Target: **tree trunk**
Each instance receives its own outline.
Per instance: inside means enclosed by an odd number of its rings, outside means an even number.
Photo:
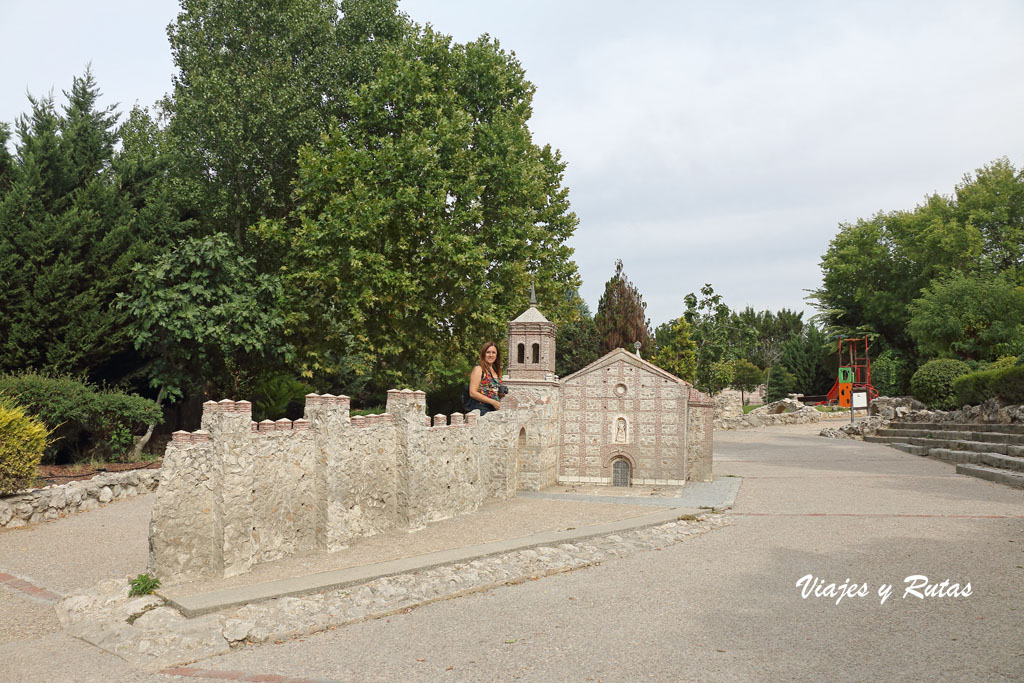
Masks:
[[[146,433],[137,442],[133,451],[133,461],[139,461],[143,449],[148,443],[154,431],[156,423],[155,422],[148,425]],[[165,391],[165,387],[161,385],[156,401],[158,408],[161,406],[162,401]]]

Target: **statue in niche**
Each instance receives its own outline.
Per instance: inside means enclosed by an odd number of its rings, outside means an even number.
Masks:
[[[626,443],[627,439],[627,427],[626,420],[620,416],[616,421],[615,438],[615,443]]]

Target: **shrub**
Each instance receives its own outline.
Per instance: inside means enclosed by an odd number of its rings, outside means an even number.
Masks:
[[[923,402],[931,408],[942,410],[950,410],[956,407],[956,397],[952,386],[955,379],[970,372],[969,366],[962,361],[951,359],[936,359],[927,362],[918,369],[911,378],[911,390],[913,397]]]
[[[907,394],[910,376],[910,369],[906,361],[897,353],[891,350],[886,350],[871,362],[871,382],[881,396],[903,396]]]
[[[30,371],[18,375],[0,375],[0,392],[12,397],[31,414],[39,418],[54,435],[47,449],[46,456],[52,458],[60,451],[72,458],[82,457],[84,451],[90,451],[92,455],[105,458],[122,456],[135,440],[131,435],[151,422],[161,422],[162,414],[156,403],[148,399],[111,390],[103,390],[68,376],[50,376]]]
[[[1024,404],[1024,365],[1015,365],[999,371],[999,375],[994,382],[995,395],[1000,398],[1012,404]]]
[[[976,405],[982,403],[986,400],[995,396],[995,382],[1003,370],[997,369],[991,369],[970,373],[956,378],[953,382],[952,386],[956,399],[956,406],[969,405]]]
[[[1015,364],[1019,364],[1019,358],[1015,356],[1002,356],[985,366],[984,370],[991,370],[1002,369],[1014,366]]]
[[[0,495],[10,494],[30,486],[35,477],[37,467],[43,455],[47,442],[48,432],[45,425],[7,398],[0,396]]]

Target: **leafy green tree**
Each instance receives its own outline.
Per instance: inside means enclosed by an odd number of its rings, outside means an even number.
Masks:
[[[741,401],[743,405],[746,405],[745,393],[755,391],[760,384],[764,381],[764,374],[762,370],[745,359],[740,359],[733,362],[733,371],[732,386],[741,390]]]
[[[780,361],[783,344],[790,339],[801,334],[804,328],[803,313],[783,308],[776,313],[769,310],[757,311],[748,306],[743,311],[731,313],[729,327],[732,344],[737,350],[737,354],[759,367],[770,367]]]
[[[334,377],[343,365],[350,376],[368,378],[380,389],[406,384],[440,386],[464,375],[466,350],[478,348],[482,339],[499,337],[507,321],[521,312],[533,273],[548,316],[560,320],[579,281],[567,242],[577,223],[562,183],[564,164],[555,150],[533,144],[527,124],[534,90],[518,61],[487,36],[461,46],[427,27],[384,51],[377,74],[348,102],[349,122],[300,152],[295,211],[284,220],[266,221],[258,229],[267,249],[280,253],[286,283],[289,339],[294,343],[305,377]]]
[[[600,349],[603,354],[618,348],[632,349],[635,342],[640,342],[641,347],[647,347],[650,336],[649,321],[646,317],[646,305],[639,291],[624,273],[622,261],[616,260],[616,270],[611,279],[606,283],[604,291],[599,301],[595,322],[600,338]]]
[[[806,394],[815,395],[825,394],[831,387],[835,380],[837,367],[836,346],[834,342],[829,340],[819,328],[812,324],[807,324],[801,333],[793,336],[783,342],[779,359],[783,365],[791,371],[796,378],[795,385],[796,389]]]
[[[595,323],[588,307],[577,294],[573,299],[576,306],[577,315],[568,322],[564,322],[558,325],[556,333],[556,374],[563,377],[579,370],[599,358],[599,339]]]
[[[872,383],[881,396],[887,396],[891,397],[909,395],[909,383],[913,370],[901,355],[891,349],[887,349],[879,355],[872,361],[871,372]]]
[[[690,338],[690,325],[683,316],[660,326],[655,330],[655,353],[650,357],[651,362],[678,377],[692,383],[695,379],[696,373],[696,343]]]
[[[823,285],[811,295],[831,332],[847,334],[878,334],[884,342],[883,346],[892,349],[914,363],[919,348],[908,332],[911,304],[933,281],[955,270],[967,275],[1003,274],[1016,285],[1024,285],[1024,172],[1016,170],[1005,157],[977,170],[975,174],[966,176],[952,197],[932,195],[912,211],[881,212],[869,220],[859,220],[853,224],[843,224],[822,259]]]
[[[1007,158],[1003,157],[977,170],[974,176],[966,175],[955,192],[956,212],[959,220],[976,228],[982,237],[981,257],[983,269],[991,273],[1004,273],[1017,285],[1024,285],[1024,169],[1016,170]]]
[[[246,228],[264,218],[283,218],[295,206],[291,189],[298,176],[298,151],[304,145],[313,144],[339,124],[347,125],[355,114],[347,110],[349,97],[373,75],[387,46],[407,34],[408,20],[396,11],[396,0],[349,0],[339,4],[331,0],[182,0],[182,10],[168,30],[172,54],[179,72],[173,78],[173,92],[164,105],[170,117],[169,133],[179,154],[178,191],[183,202],[195,207],[207,232],[226,231],[240,244],[245,243]]]
[[[735,361],[718,361],[711,363],[707,376],[708,378],[707,383],[703,386],[698,385],[698,388],[712,395],[715,395],[732,384],[734,377],[734,365]]]
[[[971,276],[954,273],[947,277],[934,281],[910,306],[911,317],[907,327],[924,357],[954,357],[964,360],[988,361],[1012,352],[1015,341],[1024,337],[1024,287],[1016,287],[1005,275],[987,275]]]
[[[697,346],[695,386],[705,391],[718,384],[712,373],[712,366],[715,362],[731,360],[737,357],[737,347],[733,344],[735,329],[732,323],[730,309],[722,300],[721,295],[715,293],[711,284],[706,284],[701,288],[699,301],[694,293],[687,294],[684,298],[686,309],[683,316],[691,328],[691,337]],[[749,327],[741,331],[745,334],[749,331]]]
[[[237,246],[223,232],[209,237],[191,238],[148,264],[140,264],[134,271],[135,285],[131,293],[121,298],[120,305],[131,315],[132,325],[129,331],[136,347],[151,359],[147,372],[153,387],[159,389],[157,404],[167,397],[173,400],[189,392],[200,391],[208,382],[220,394],[240,398],[248,387],[242,384],[246,369],[257,367],[269,358],[286,356],[287,350],[281,343],[283,323],[279,305],[281,294],[280,283],[269,275],[256,273],[254,261],[241,255]],[[153,432],[151,426],[137,448],[139,453]]]
[[[174,209],[165,201],[152,153],[143,150],[135,131],[144,125],[145,114],[135,111],[121,128],[112,107],[99,107],[100,92],[89,70],[74,80],[62,113],[57,111],[52,98],[30,99],[32,112],[19,119],[16,155],[8,169],[9,186],[0,201],[0,370],[34,369],[84,374],[93,380],[114,383],[129,382],[143,361],[132,348],[126,313],[112,306],[118,293],[129,290],[132,268],[167,247],[183,228]]]

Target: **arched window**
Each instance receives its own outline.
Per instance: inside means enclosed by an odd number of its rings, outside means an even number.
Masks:
[[[539,343],[534,343],[532,346],[532,361],[534,364],[539,363],[540,359],[540,348]]]
[[[522,364],[525,363],[525,345],[521,343],[517,345],[518,347],[517,355],[518,363]]]
[[[630,486],[630,466],[627,460],[619,458],[612,462],[613,486],[620,487],[626,487]]]

